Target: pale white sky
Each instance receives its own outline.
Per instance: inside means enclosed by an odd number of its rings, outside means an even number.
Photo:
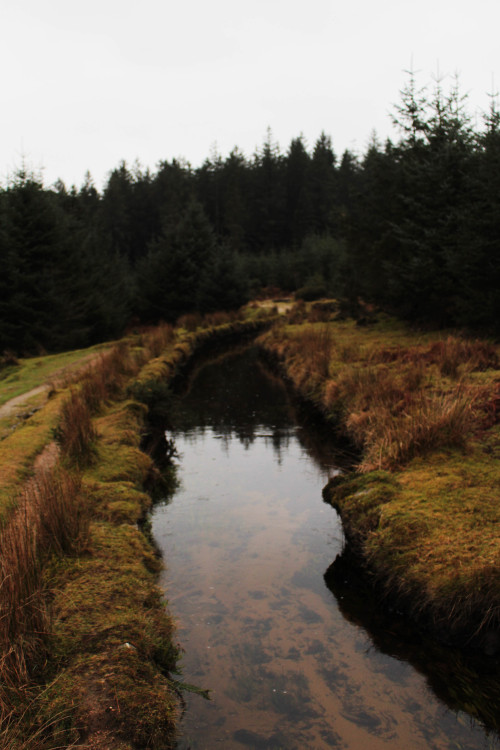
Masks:
[[[183,158],[198,167],[216,146],[224,158],[236,144],[249,157],[262,145],[268,125],[284,153],[293,137],[303,134],[310,148],[323,130],[330,135],[338,156],[347,148],[363,152],[373,129],[382,140],[394,134],[389,117],[412,62],[422,84],[430,83],[438,68],[443,73],[459,73],[462,91],[469,94],[469,108],[472,113],[487,110],[493,83],[500,88],[499,40],[500,0],[307,0],[135,0],[0,0],[0,69],[1,73],[0,178],[1,184],[25,160],[33,169],[41,169],[46,186],[61,177],[67,185],[81,185],[88,168],[100,190],[109,172],[124,158],[130,166],[135,159],[154,170],[161,159]]]

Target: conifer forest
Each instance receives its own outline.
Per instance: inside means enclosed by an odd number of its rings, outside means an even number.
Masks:
[[[410,73],[393,114],[399,138],[381,143],[374,135],[363,153],[337,153],[330,137],[323,132],[312,146],[299,134],[282,153],[269,129],[262,145],[250,158],[235,147],[226,158],[214,153],[196,168],[181,160],[161,161],[154,171],[123,162],[111,171],[101,193],[94,185],[89,173],[82,186],[69,188],[61,181],[47,188],[39,176],[23,167],[0,189],[0,348],[18,355],[80,347],[117,336],[133,324],[171,321],[188,312],[235,308],[267,289],[278,289],[306,299],[329,295],[340,299],[347,313],[355,315],[360,299],[420,325],[459,328],[491,334],[498,333],[500,314],[500,114],[492,95],[490,112],[473,119],[457,82],[446,89],[438,81],[432,91],[421,90]]]

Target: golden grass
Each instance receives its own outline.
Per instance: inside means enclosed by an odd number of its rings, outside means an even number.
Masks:
[[[493,381],[483,382],[477,378],[484,372],[494,372],[498,364],[496,348],[488,342],[462,340],[451,336],[436,341],[436,333],[418,336],[400,326],[383,324],[367,328],[359,328],[351,321],[330,323],[294,325],[274,330],[263,338],[264,345],[284,361],[287,372],[296,386],[317,405],[340,420],[345,431],[363,452],[362,470],[398,467],[416,456],[443,446],[463,446],[484,418],[485,404],[495,398]]]
[[[333,480],[325,493],[340,511],[348,537],[390,593],[402,597],[414,615],[430,618],[438,630],[475,633],[479,640],[500,627],[500,543],[497,531],[500,520],[500,384],[498,348],[490,342],[469,340],[448,332],[415,333],[382,315],[378,323],[363,328],[350,321],[298,325],[296,311],[290,324],[262,336],[262,345],[275,355],[298,390],[349,436],[359,451],[358,473]],[[307,311],[301,311],[302,320],[307,320]]]

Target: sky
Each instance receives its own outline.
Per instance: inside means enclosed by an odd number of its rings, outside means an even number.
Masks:
[[[268,129],[284,154],[292,139],[302,135],[310,151],[322,131],[330,135],[338,157],[346,148],[362,155],[374,131],[381,140],[399,137],[390,120],[412,67],[419,84],[433,90],[438,74],[446,88],[458,73],[461,92],[468,95],[468,109],[481,127],[481,113],[489,109],[489,95],[500,86],[500,0],[376,0],[145,0],[0,0],[0,104],[0,183],[4,185],[23,164],[40,174],[47,187],[60,178],[68,185],[82,186],[88,169],[98,189],[102,189],[110,171],[124,161],[155,171],[161,160],[184,159],[195,168],[217,153],[225,158],[236,145],[249,158],[262,146]]]

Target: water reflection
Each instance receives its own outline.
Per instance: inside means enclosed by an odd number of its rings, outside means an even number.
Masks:
[[[268,442],[278,461],[289,446],[292,433],[319,467],[337,473],[339,466],[347,467],[353,463],[354,457],[351,447],[340,441],[333,445],[327,427],[311,419],[310,413],[294,401],[283,380],[274,375],[261,359],[257,350],[246,347],[236,352],[224,353],[203,363],[181,387],[182,403],[175,411],[174,420],[169,426],[171,434],[189,436],[193,441],[203,436],[208,428],[227,446],[232,439],[237,439],[247,448],[258,438]],[[309,429],[312,420],[315,428]]]
[[[331,472],[338,471],[337,454],[328,441],[296,423],[297,413],[280,381],[268,376],[251,353],[239,358],[227,357],[201,370],[184,397],[172,430],[180,457],[179,472],[180,486],[169,506],[156,507],[152,530],[168,564],[162,582],[179,625],[179,638],[185,649],[184,679],[212,689],[213,701],[208,704],[196,696],[189,699],[179,749],[216,748],[349,749],[492,748],[495,741],[463,713],[462,703],[448,699],[457,685],[451,666],[434,666],[446,659],[446,653],[431,649],[416,633],[403,635],[396,617],[381,621],[375,602],[372,607],[365,591],[357,598],[351,595],[359,588],[344,563],[342,529],[334,510],[321,501],[321,490]],[[452,683],[440,691],[438,681],[450,677]]]
[[[363,628],[378,651],[396,659],[408,661],[425,676],[428,684],[439,698],[452,710],[463,714],[462,719],[466,719],[466,713],[478,720],[491,730],[498,731],[500,727],[500,682],[498,678],[498,661],[480,653],[451,647],[444,647],[424,632],[410,626],[406,618],[394,609],[382,606],[374,591],[356,568],[348,550],[344,550],[335,560],[325,573],[325,583],[335,597],[338,606],[346,620]]]

